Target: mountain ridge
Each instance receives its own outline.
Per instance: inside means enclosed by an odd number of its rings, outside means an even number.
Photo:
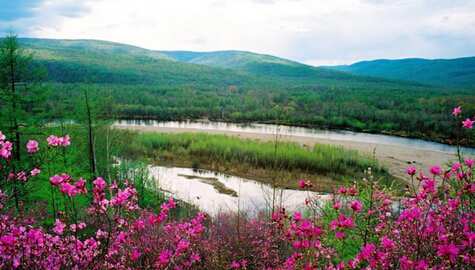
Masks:
[[[79,70],[84,74],[84,70],[88,69],[95,70],[88,73],[100,73],[106,81],[113,82],[110,78],[106,78],[107,73],[124,73],[124,76],[130,78],[126,83],[143,80],[151,83],[157,83],[157,79],[150,79],[150,77],[162,77],[164,71],[172,71],[172,76],[177,76],[182,78],[199,76],[198,72],[204,72],[208,75],[212,73],[220,73],[232,81],[236,81],[232,77],[241,77],[238,81],[265,81],[265,84],[271,84],[280,83],[271,81],[283,79],[289,84],[288,78],[296,78],[300,81],[291,82],[298,84],[309,84],[322,83],[322,80],[330,80],[337,84],[346,84],[362,82],[370,82],[375,83],[383,81],[396,84],[400,83],[393,80],[375,78],[315,67],[274,56],[241,51],[196,52],[184,51],[157,51],[145,49],[139,47],[106,41],[88,40],[68,40],[19,38],[20,43],[27,51],[35,54],[35,60],[46,64],[52,79],[58,81],[64,80],[63,74],[76,77],[75,83],[82,74],[71,75],[79,72],[70,66],[82,65]],[[68,72],[62,72],[67,68]],[[135,78],[137,74],[141,78]]]
[[[475,57],[467,57],[452,59],[434,59],[412,58],[391,60],[387,59],[368,60],[355,63],[350,65],[326,66],[315,67],[298,62],[266,54],[262,54],[246,51],[230,50],[206,52],[188,51],[163,51],[146,49],[136,46],[101,40],[83,39],[51,39],[19,38],[20,42],[30,51],[42,55],[44,60],[48,59],[61,60],[60,51],[88,52],[135,57],[143,57],[161,61],[165,60],[179,63],[190,64],[233,70],[270,78],[298,78],[306,80],[325,79],[333,80],[380,81],[395,80],[403,83],[438,85],[445,87],[475,87]]]
[[[464,57],[452,59],[434,59],[412,58],[389,60],[391,59],[381,59],[358,62],[350,65],[328,66],[321,66],[324,68],[348,72],[361,75],[373,76],[394,79],[398,79],[436,85],[466,87],[475,87],[475,57]]]

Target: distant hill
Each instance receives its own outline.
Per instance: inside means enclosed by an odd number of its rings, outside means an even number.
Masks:
[[[171,58],[166,55],[156,51],[149,50],[134,46],[123,44],[106,41],[94,40],[70,40],[48,39],[24,38],[19,38],[20,41],[25,48],[38,52],[65,50],[84,52],[99,52],[120,55],[130,55],[148,57],[155,59],[164,59],[171,60]]]
[[[379,60],[359,62],[351,65],[331,66],[323,67],[329,69],[343,71],[357,74],[404,80],[437,85],[467,87],[475,87],[475,57],[469,57],[465,58],[428,60],[415,58],[411,59],[391,60]]]
[[[250,81],[254,82],[259,79],[254,75],[241,72],[179,62],[162,53],[133,46],[104,41],[90,40],[61,40],[20,38],[20,44],[28,52],[33,53],[35,62],[42,64],[48,69],[48,81],[59,83],[79,83],[83,82],[101,84],[140,85],[161,85],[165,86],[176,85],[232,85]]]
[[[95,83],[106,83],[130,85],[142,84],[149,85],[181,85],[194,84],[220,86],[242,85],[251,86],[270,86],[278,84],[282,86],[311,85],[327,85],[334,86],[366,84],[371,84],[384,82],[390,85],[407,85],[407,83],[387,79],[364,76],[338,71],[315,67],[284,59],[273,56],[240,51],[196,52],[182,51],[155,51],[133,46],[105,41],[91,40],[65,40],[20,38],[21,46],[35,55],[35,61],[43,63],[48,70],[49,80],[53,82],[72,83],[82,82]]]
[[[177,61],[236,70],[244,71],[263,76],[282,77],[304,77],[340,79],[356,79],[351,74],[338,72],[332,72],[326,69],[315,67],[273,56],[242,51],[228,51],[206,52],[174,51],[159,51]]]

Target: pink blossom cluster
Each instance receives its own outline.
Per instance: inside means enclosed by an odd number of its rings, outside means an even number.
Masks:
[[[8,141],[5,141],[6,137],[0,130],[0,156],[4,158],[4,159],[8,159],[10,157],[12,149],[12,143]]]
[[[67,135],[63,137],[57,137],[53,135],[50,135],[47,139],[47,141],[48,145],[55,146],[61,146],[65,147],[69,145],[70,145],[70,139],[69,135]]]
[[[475,116],[474,116],[472,121],[470,118],[466,118],[463,122],[462,120],[462,125],[464,128],[471,129],[473,128],[474,120],[475,120]],[[460,116],[460,115],[462,112],[461,106],[457,106],[459,107],[454,108],[453,112],[451,113],[455,116]]]
[[[172,220],[172,213],[178,204],[171,198],[155,209],[142,209],[137,205],[138,195],[133,183],[116,181],[108,183],[100,177],[90,182],[93,187],[88,190],[86,180],[80,178],[76,181],[67,174],[53,175],[49,182],[54,193],[63,198],[64,210],[58,212],[53,225],[45,225],[38,221],[47,214],[39,208],[19,213],[3,207],[8,197],[4,191],[0,190],[0,269],[333,269],[435,269],[475,269],[475,180],[473,176],[474,161],[472,157],[461,157],[446,168],[434,166],[424,175],[422,171],[416,177],[417,167],[410,167],[407,171],[414,187],[409,187],[404,195],[379,185],[369,171],[368,177],[336,189],[330,200],[323,200],[319,197],[308,197],[305,201],[306,211],[290,213],[284,208],[252,217],[239,213],[224,213],[212,218],[200,213],[193,218]],[[79,198],[90,201],[90,210],[76,209],[75,201]],[[7,174],[10,179],[22,180],[28,177],[27,170]],[[314,187],[311,182],[300,180],[300,187],[308,191]],[[462,113],[459,107],[453,114],[458,116]],[[37,174],[40,170],[35,168],[29,174]],[[65,139],[56,145],[64,145]],[[26,147],[35,149],[35,144]],[[5,139],[0,132],[1,142]]]
[[[37,141],[33,140],[29,140],[27,144],[27,149],[28,153],[34,153],[38,151],[39,150],[38,143]]]

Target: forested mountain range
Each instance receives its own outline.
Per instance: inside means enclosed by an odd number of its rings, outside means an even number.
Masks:
[[[44,66],[48,72],[48,81],[51,85],[51,96],[44,108],[57,116],[68,117],[63,113],[73,111],[76,103],[84,99],[85,91],[99,104],[113,104],[113,110],[106,114],[121,118],[133,118],[167,120],[176,120],[206,118],[224,121],[247,121],[278,122],[284,124],[355,130],[360,131],[386,133],[438,140],[454,137],[450,112],[454,106],[463,105],[465,113],[474,113],[475,97],[471,88],[437,86],[414,82],[362,75],[310,66],[273,56],[239,51],[206,52],[164,51],[154,51],[132,46],[104,41],[81,40],[20,39],[21,45],[27,53],[33,53],[36,65]]]
[[[104,41],[86,40],[20,39],[24,47],[35,55],[35,59],[47,65],[50,81],[71,82],[77,82],[83,80],[100,83],[115,82],[126,84],[185,84],[192,83],[221,84],[226,81],[229,85],[242,84],[246,85],[271,84],[278,78],[300,78],[299,82],[304,84],[320,82],[321,79],[340,80],[337,84],[350,84],[358,82],[378,83],[382,81],[393,85],[395,81],[358,75],[314,67],[272,56],[239,51],[222,51],[218,52],[154,51],[132,46]],[[290,80],[281,80],[278,84],[289,84]],[[200,78],[204,79],[203,83],[196,81]],[[291,84],[298,83],[293,80]]]
[[[358,62],[351,65],[330,66],[324,67],[329,69],[349,72],[357,74],[404,80],[437,85],[465,87],[475,88],[475,57],[465,57],[467,58],[429,60],[416,58],[395,60],[379,60]]]

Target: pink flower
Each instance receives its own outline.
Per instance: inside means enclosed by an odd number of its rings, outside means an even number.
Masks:
[[[57,186],[63,182],[64,181],[63,177],[56,175],[50,178],[50,182],[52,186]]]
[[[474,160],[469,158],[465,160],[465,164],[470,167],[473,166],[474,162]]]
[[[68,183],[62,183],[61,185],[60,192],[64,194],[67,194],[69,197],[74,196],[76,195],[78,191],[77,191],[76,187]]]
[[[2,134],[1,130],[0,132],[0,140],[2,140],[2,141],[6,139],[4,138],[6,138],[4,134]]]
[[[423,260],[421,260],[417,262],[417,265],[415,269],[418,270],[424,270],[429,269],[428,267],[430,266]]]
[[[128,199],[131,195],[130,190],[131,189],[127,188],[123,191],[119,189],[115,196],[111,198],[111,202],[113,205],[120,206],[124,204]]]
[[[137,260],[138,260],[141,255],[141,253],[136,250],[134,250],[130,256],[130,258],[132,261]]]
[[[293,217],[295,221],[301,221],[303,220],[302,217],[301,213],[297,211],[295,212]]]
[[[176,208],[176,204],[173,199],[174,198],[169,198],[169,207],[173,209]]]
[[[357,201],[355,201],[350,204],[350,205],[353,210],[353,211],[357,212],[361,212],[362,206],[363,205],[359,202]]]
[[[333,206],[334,209],[338,210],[342,205],[341,203],[335,203]]]
[[[454,171],[454,172],[459,170],[461,165],[461,164],[457,162],[455,163],[454,163],[452,167],[452,171]]]
[[[412,176],[415,175],[416,169],[416,167],[409,167],[406,172],[408,172],[406,173]]]
[[[299,183],[299,187],[302,188],[309,188],[313,187],[313,184],[310,182],[309,181],[305,182],[304,180],[300,180]]]
[[[100,177],[97,178],[97,179],[93,181],[93,184],[101,190],[105,189],[106,187],[106,182]]]
[[[32,170],[31,169],[30,173],[33,177],[34,176],[40,173],[42,171],[36,168]]]
[[[62,138],[62,146],[65,147],[70,145],[70,140],[69,142],[70,138],[69,135],[66,135],[66,136]]]
[[[57,146],[60,144],[59,138],[53,135],[50,135],[47,139],[48,145]]]
[[[55,232],[58,235],[62,235],[63,233],[63,231],[66,226],[66,224],[58,219],[56,219],[55,224],[56,226],[52,229],[54,233]]]
[[[394,247],[393,241],[387,237],[386,236],[382,236],[384,237],[381,237],[381,245],[385,248],[386,248],[390,249]]]
[[[359,255],[358,258],[363,259],[368,259],[372,257],[372,255],[375,251],[375,245],[373,244],[369,244],[364,247],[362,247],[362,251]]]
[[[200,257],[198,253],[193,253],[195,254],[190,255],[190,259],[194,261],[199,261],[197,262],[201,261],[200,258]]]
[[[0,150],[0,156],[6,159],[8,159],[10,157],[11,153],[11,152],[3,148],[1,149]]]
[[[334,234],[335,238],[340,239],[345,237],[345,233],[340,231],[339,231]]]
[[[454,108],[452,114],[455,116],[459,115],[462,111],[461,110],[461,106],[457,106],[459,107]]]
[[[26,173],[22,171],[22,172],[17,173],[17,179],[21,181],[27,181],[26,174]]]
[[[423,185],[423,189],[427,192],[435,192],[435,181],[431,179],[427,179],[424,183]]]
[[[39,246],[43,246],[43,242],[42,229],[31,229],[27,234],[28,240],[29,242]]]
[[[235,261],[233,261],[231,265],[233,268],[240,268],[240,264]]]
[[[117,190],[118,188],[118,186],[116,180],[114,180],[113,183],[109,188],[109,190]]]
[[[473,125],[474,121],[473,121],[468,118],[464,121],[462,121],[463,127],[465,128],[472,129],[473,127]]]
[[[454,244],[449,244],[451,245],[440,245],[438,248],[437,254],[444,257],[449,257],[452,262],[454,259],[458,254],[460,250],[458,246],[457,248]]]
[[[0,146],[2,146],[2,148],[0,150],[0,156],[1,156],[6,159],[8,159],[9,158],[11,154],[12,146],[11,142],[7,141],[1,141],[0,139]]]
[[[384,199],[383,201],[383,205],[388,205],[392,203],[392,201],[388,199]]]
[[[47,139],[48,145],[55,146],[61,146],[65,147],[69,145],[70,145],[70,139],[69,135],[67,135],[64,137],[57,137],[53,135],[50,135]]]
[[[3,246],[10,247],[8,246],[13,246],[15,242],[15,237],[12,235],[6,235],[8,236],[4,236],[0,237],[0,242]]]
[[[29,140],[27,144],[28,153],[34,153],[38,151],[39,150],[38,143],[37,141],[33,140]]]
[[[81,178],[79,178],[79,179],[74,185],[78,191],[79,194],[87,194],[87,189],[85,188],[86,180],[84,180]]]
[[[442,171],[442,169],[436,165],[437,166],[435,166],[431,168],[430,169],[430,173],[434,175],[440,176],[440,175]]]

